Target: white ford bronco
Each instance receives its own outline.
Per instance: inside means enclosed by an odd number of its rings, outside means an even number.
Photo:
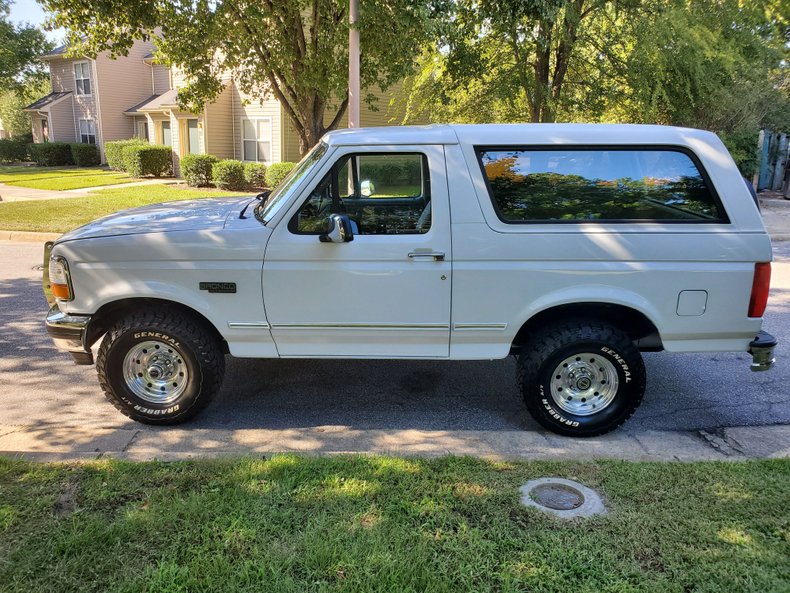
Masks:
[[[769,290],[771,247],[757,204],[722,142],[709,132],[658,126],[540,124],[398,127],[345,130],[328,133],[270,195],[166,203],[120,212],[67,233],[45,249],[45,290],[52,306],[45,323],[58,348],[71,352],[77,364],[93,364],[93,345],[101,340],[95,362],[105,396],[125,415],[144,423],[173,424],[197,415],[221,387],[226,355],[262,358],[361,358],[470,360],[518,357],[518,381],[529,411],[541,425],[560,434],[593,437],[618,427],[633,414],[645,393],[645,371],[640,351],[699,352],[750,352],[753,371],[771,368],[776,340],[760,328]]]

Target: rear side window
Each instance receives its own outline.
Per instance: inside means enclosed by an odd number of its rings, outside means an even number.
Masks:
[[[677,148],[652,148],[646,149],[597,147],[573,150],[559,149],[479,148],[477,152],[495,210],[502,221],[508,223],[595,221],[617,222],[650,221],[683,222],[728,222],[715,192],[695,157]]]

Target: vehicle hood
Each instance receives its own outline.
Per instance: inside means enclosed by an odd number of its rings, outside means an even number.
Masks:
[[[228,198],[213,198],[162,203],[121,211],[94,221],[67,233],[60,237],[57,242],[122,235],[169,232],[178,231],[213,230],[222,229],[229,216],[238,215],[244,207],[255,199],[250,197],[232,197]]]

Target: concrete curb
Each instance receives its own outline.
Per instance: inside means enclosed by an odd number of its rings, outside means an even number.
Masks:
[[[0,240],[7,240],[23,242],[44,243],[51,240],[55,240],[63,234],[61,233],[32,232],[24,231],[8,231],[0,230]]]
[[[125,427],[114,428],[77,426],[38,425],[34,426],[0,426],[0,455],[39,461],[80,461],[106,457],[137,461],[269,455],[275,453],[297,453],[306,455],[381,454],[434,457],[451,454],[496,459],[529,460],[585,460],[612,459],[634,461],[716,461],[777,458],[790,458],[790,425],[724,428],[713,431],[620,431],[592,439],[576,439],[535,431],[437,431],[389,429],[362,430],[341,426],[277,429],[229,429]]]

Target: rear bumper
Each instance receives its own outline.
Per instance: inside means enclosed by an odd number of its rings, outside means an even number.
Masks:
[[[751,370],[757,372],[770,370],[775,362],[774,351],[777,344],[777,339],[773,336],[764,331],[760,331],[753,341],[750,343],[748,352],[752,355],[752,363],[750,366]]]
[[[71,315],[60,311],[56,303],[49,311],[46,318],[46,327],[49,335],[58,349],[71,353],[76,364],[89,365],[94,363],[92,351],[85,344],[85,338],[91,317],[86,315]]]

